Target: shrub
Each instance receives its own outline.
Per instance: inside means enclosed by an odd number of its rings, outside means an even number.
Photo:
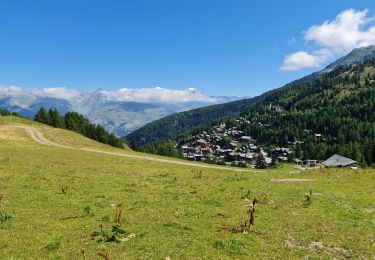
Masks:
[[[0,212],[0,222],[1,224],[6,222],[10,220],[12,217],[12,216],[4,212]]]
[[[61,190],[62,194],[67,194],[68,190],[68,186],[64,185],[61,187]]]
[[[246,252],[247,246],[242,242],[234,240],[217,240],[213,242],[213,246],[214,248],[222,250],[230,254],[239,255],[243,254]]]

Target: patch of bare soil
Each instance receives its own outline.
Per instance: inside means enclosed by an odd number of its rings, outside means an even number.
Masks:
[[[297,242],[292,236],[288,235],[288,237],[285,241],[286,245],[290,248],[301,248],[303,247],[299,246]]]
[[[325,251],[334,255],[337,256],[339,255],[346,258],[351,256],[350,255],[350,251],[340,247],[333,247],[325,246],[322,242],[318,241],[311,242],[308,247],[300,246],[298,243],[292,236],[288,235],[287,239],[285,241],[286,246],[289,248],[294,248],[307,250],[313,253],[317,252],[319,250]]]
[[[315,252],[317,250],[322,250],[333,254],[337,254],[347,257],[351,256],[350,255],[350,251],[343,248],[337,247],[331,247],[325,246],[322,242],[318,241],[315,241],[311,243],[310,244],[308,247],[309,251]]]
[[[304,182],[313,181],[312,179],[308,179],[294,178],[280,178],[276,179],[271,179],[271,182]]]

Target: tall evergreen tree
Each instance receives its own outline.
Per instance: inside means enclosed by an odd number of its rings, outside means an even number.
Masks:
[[[50,125],[50,119],[49,112],[48,114],[44,107],[41,107],[37,113],[34,118],[35,121],[46,124]]]
[[[57,128],[65,128],[65,122],[64,118],[60,115],[59,111],[55,108],[54,109],[50,109],[48,113],[49,115],[50,125]]]
[[[256,165],[254,166],[258,169],[263,169],[267,168],[267,165],[264,157],[262,153],[260,153],[256,160]]]

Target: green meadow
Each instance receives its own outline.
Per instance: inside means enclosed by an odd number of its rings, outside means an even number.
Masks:
[[[325,169],[310,171],[301,171],[294,169],[293,165],[284,165],[272,170],[250,170],[246,172],[237,172],[233,170],[209,169],[138,159],[38,144],[22,128],[15,128],[14,123],[31,124],[44,133],[45,137],[57,143],[107,150],[115,149],[87,139],[77,134],[9,117],[0,117],[0,250],[2,259],[102,259],[97,253],[107,253],[110,259],[221,259],[303,259],[343,259],[348,258],[375,259],[375,169]],[[244,227],[244,221],[248,221],[250,205],[255,197],[258,202],[255,206],[254,225]],[[115,224],[116,214],[122,210],[120,224]],[[133,153],[125,149],[123,153]]]

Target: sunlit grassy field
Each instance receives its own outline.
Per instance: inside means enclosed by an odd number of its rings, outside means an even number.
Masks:
[[[41,145],[30,139],[22,129],[12,128],[9,121],[0,118],[0,245],[1,259],[40,259],[44,258],[63,259],[100,259],[99,252],[109,253],[111,259],[194,259],[305,258],[353,258],[374,259],[375,253],[375,171],[371,169],[347,170],[330,169],[300,172],[287,165],[278,169],[242,173],[169,164]],[[75,145],[111,149],[75,134],[46,127],[45,136],[56,142],[70,142],[74,140]],[[255,197],[259,202],[256,207],[254,224],[248,232],[234,232],[241,222],[248,219],[249,204]],[[115,220],[116,208],[122,211],[121,233],[112,232]],[[117,241],[105,242],[105,236],[93,236],[93,234],[104,234],[115,235]],[[306,195],[312,190],[311,205],[306,204]]]

